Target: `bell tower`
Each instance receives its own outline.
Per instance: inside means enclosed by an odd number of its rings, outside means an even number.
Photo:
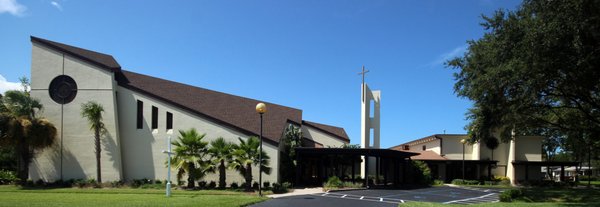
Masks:
[[[361,148],[371,148],[380,149],[380,107],[381,91],[372,91],[364,81],[365,75],[370,70],[365,70],[364,65],[359,75],[362,75],[361,94]],[[361,164],[361,177],[365,177],[365,163],[364,160]],[[375,170],[374,166],[375,162],[368,161],[370,164],[369,169]]]

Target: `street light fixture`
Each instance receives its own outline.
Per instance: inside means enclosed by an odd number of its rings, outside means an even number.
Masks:
[[[168,139],[167,137],[168,147],[168,152],[167,150],[163,150],[162,152],[168,154],[168,177],[166,187],[166,197],[170,197],[171,195],[171,155],[173,154],[171,148],[171,135],[173,134],[173,130],[169,130],[167,131]]]
[[[465,144],[467,143],[467,139],[465,138],[461,139],[460,141],[462,144],[462,155],[463,153],[462,158],[462,179],[464,183],[465,177]]]
[[[263,197],[262,196],[262,188],[261,190],[262,182],[262,167],[261,169],[262,161],[262,141],[263,121],[263,114],[267,112],[267,108],[265,104],[263,103],[258,103],[256,106],[256,113],[257,111],[260,115],[260,142],[259,161],[259,167],[258,165],[259,171],[259,183],[258,187],[259,191],[259,196]]]

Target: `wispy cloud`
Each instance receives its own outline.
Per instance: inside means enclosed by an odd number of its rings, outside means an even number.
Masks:
[[[5,79],[1,74],[0,77],[0,93],[3,94],[4,94],[5,91],[10,90],[18,90],[22,89],[21,83],[19,82],[10,82]]]
[[[460,55],[464,55],[463,54],[468,48],[468,44],[464,44],[466,45],[459,46],[450,51],[440,55],[434,60],[428,64],[426,65],[429,66],[429,67],[441,65],[447,61]]]
[[[0,0],[0,14],[4,13],[8,13],[13,15],[16,16],[23,16],[27,8],[24,6],[20,4],[15,0]]]
[[[60,11],[64,10],[63,9],[61,5],[56,1],[52,1],[49,3]]]

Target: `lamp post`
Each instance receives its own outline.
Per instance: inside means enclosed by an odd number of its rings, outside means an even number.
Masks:
[[[460,141],[462,144],[462,155],[463,153],[462,158],[462,179],[464,183],[465,177],[465,145],[467,141],[467,139],[461,139]]]
[[[260,115],[260,139],[259,137],[260,142],[259,161],[259,167],[258,165],[259,171],[259,183],[258,187],[259,191],[259,196],[262,196],[262,188],[261,190],[262,182],[262,167],[261,169],[262,163],[262,141],[263,121],[263,114],[266,113],[267,109],[265,104],[263,103],[258,103],[256,106],[256,110]]]
[[[162,152],[168,154],[168,177],[166,185],[166,197],[170,197],[171,195],[171,155],[173,154],[171,148],[171,136],[173,132],[172,130],[168,130],[167,132],[168,138],[167,137],[168,147],[168,152],[167,150],[163,150]]]

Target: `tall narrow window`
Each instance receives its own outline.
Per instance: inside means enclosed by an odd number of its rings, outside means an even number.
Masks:
[[[158,127],[158,108],[154,106],[152,106],[152,119],[151,126],[152,124],[152,129],[157,129]]]
[[[137,129],[142,129],[143,127],[143,102],[139,100],[137,100]]]
[[[173,129],[173,117],[172,113],[168,112],[166,112],[166,129],[168,130]]]

